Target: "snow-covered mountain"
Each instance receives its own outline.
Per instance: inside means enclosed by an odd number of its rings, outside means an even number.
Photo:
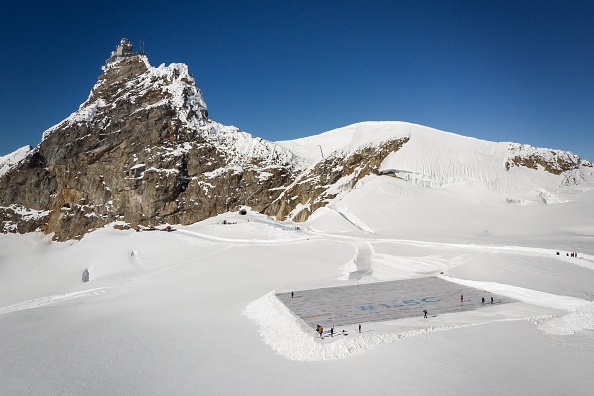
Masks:
[[[87,232],[114,221],[120,221],[123,227],[139,227],[170,223],[192,223],[238,207],[249,199],[249,205],[259,210],[265,210],[269,203],[304,165],[302,160],[286,149],[210,119],[203,97],[186,65],[180,64],[152,67],[144,54],[131,54],[110,59],[87,99],[71,116],[44,132],[42,142],[0,178],[0,223],[3,230],[25,232],[41,229],[46,233],[53,233],[56,239],[79,238]],[[19,214],[32,210],[45,215],[24,217]]]
[[[146,55],[123,52],[125,56],[111,56],[88,98],[72,115],[43,133],[43,139],[36,149],[20,151],[4,159],[0,179],[0,227],[5,231],[27,232],[39,229],[59,239],[81,238],[87,232],[117,220],[123,228],[138,228],[163,224],[190,224],[244,206],[282,220],[305,221],[317,210],[327,205],[338,207],[347,194],[368,195],[362,189],[373,177],[394,178],[426,189],[483,188],[492,193],[494,201],[517,204],[565,202],[581,187],[591,186],[592,163],[570,153],[518,144],[487,142],[404,122],[369,122],[356,124],[318,135],[284,142],[270,142],[253,136],[234,127],[221,125],[209,118],[205,100],[186,64],[151,66]]]
[[[392,177],[406,182],[393,190],[406,195],[411,188],[422,187],[418,194],[427,196],[457,189],[459,193],[457,201],[459,205],[478,189],[484,189],[495,205],[502,203],[523,205],[554,203],[572,200],[580,192],[591,189],[594,181],[592,163],[568,152],[512,143],[496,143],[458,135],[414,124],[399,122],[364,122],[313,136],[290,141],[277,142],[282,146],[309,160],[311,165],[278,199],[294,210],[287,215],[296,220],[306,219],[315,210],[327,204],[331,207],[339,206],[346,195],[360,195],[362,200],[372,201],[375,193],[364,189],[365,184],[373,179],[367,176]],[[322,175],[331,175],[331,181],[321,179]],[[308,195],[300,192],[305,190],[314,191]],[[298,205],[289,205],[296,200]]]
[[[151,67],[143,54],[115,50],[88,99],[76,113],[47,131],[38,148],[24,148],[0,161],[0,288],[0,394],[144,395],[301,395],[315,392],[346,395],[590,395],[594,386],[590,368],[594,353],[594,178],[592,164],[570,153],[512,143],[488,142],[403,122],[367,122],[292,141],[268,142],[210,119],[198,87],[183,65]],[[144,232],[144,226],[175,223],[175,232]],[[307,310],[290,309],[286,302],[310,304]],[[314,322],[326,328],[323,338],[314,331]],[[403,293],[398,301],[389,293]],[[394,308],[396,315],[382,316]]]

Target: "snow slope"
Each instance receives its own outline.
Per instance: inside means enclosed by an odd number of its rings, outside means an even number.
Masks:
[[[364,392],[378,394],[588,394],[593,384],[587,371],[593,354],[594,309],[586,294],[593,279],[594,245],[586,243],[579,259],[555,254],[555,250],[580,241],[568,233],[550,250],[533,241],[503,236],[494,244],[462,244],[394,239],[365,234],[347,235],[297,230],[243,216],[229,214],[171,232],[140,232],[101,230],[76,243],[56,243],[37,235],[5,235],[1,237],[0,340],[2,387],[10,394],[239,394],[302,394],[315,389],[351,394]],[[443,315],[424,321],[421,317],[363,325],[365,331],[359,335],[354,326],[345,326],[350,335],[337,340],[320,341],[277,301],[272,292],[377,281],[444,271],[450,280],[507,295],[522,301],[492,310]],[[341,277],[349,261],[351,270],[369,266],[361,280]],[[90,267],[91,281],[83,284],[80,274]]]
[[[375,145],[387,140],[407,137],[411,139],[397,152],[390,154],[381,165],[381,171],[391,173],[402,179],[424,187],[434,188],[463,183],[469,185],[478,185],[497,192],[511,202],[522,203],[537,201],[561,202],[567,198],[558,194],[559,185],[567,184],[587,185],[590,190],[594,182],[591,167],[582,172],[569,172],[563,175],[555,175],[547,172],[512,166],[509,170],[509,160],[516,156],[526,156],[538,154],[554,165],[559,157],[576,165],[580,162],[580,158],[570,153],[548,149],[541,149],[515,143],[496,143],[450,133],[419,125],[402,122],[364,122],[337,129],[314,136],[288,141],[276,142],[314,163],[335,151],[353,152],[362,146]]]
[[[427,149],[427,158],[419,151],[432,141],[430,130],[408,124],[397,132],[410,134],[411,140],[400,154],[409,159],[387,158],[383,168],[424,176],[429,184],[387,176],[368,176],[352,190],[318,211],[305,223],[282,223],[258,214],[227,213],[190,226],[174,226],[178,231],[120,231],[108,227],[89,234],[77,242],[57,243],[39,234],[0,236],[0,388],[4,394],[41,394],[104,395],[118,394],[299,395],[310,393],[400,395],[589,395],[593,386],[590,363],[594,357],[594,216],[594,192],[586,176],[579,184],[563,186],[563,176],[541,176],[547,191],[558,198],[555,205],[533,197],[532,183],[523,190],[514,188],[525,177],[533,181],[542,175],[531,169],[512,168],[509,177],[491,170],[492,157],[505,160],[507,145],[448,135],[436,135],[462,152],[445,155],[435,147]],[[449,281],[515,298],[519,302],[470,311],[363,324],[360,334],[356,324],[340,327],[350,335],[322,339],[280,303],[273,293],[411,278],[421,276],[439,276]],[[315,150],[352,150],[363,144],[396,136],[393,127],[378,123],[372,138],[361,124],[300,141],[277,143],[287,148],[298,147],[315,162]],[[476,163],[463,170],[455,168],[462,160]],[[509,203],[510,196],[526,200],[525,204]],[[90,281],[82,282],[83,271],[89,270]],[[481,148],[472,154],[463,152],[469,147]]]
[[[28,153],[32,150],[31,146],[25,146],[5,156],[0,156],[0,177],[8,171],[11,167],[19,162],[26,157]]]

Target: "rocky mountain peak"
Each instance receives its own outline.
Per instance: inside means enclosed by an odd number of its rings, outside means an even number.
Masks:
[[[79,128],[84,125],[103,131],[114,131],[119,129],[119,122],[129,116],[144,113],[150,114],[161,111],[171,111],[174,119],[187,127],[196,128],[204,125],[208,119],[208,110],[202,95],[186,65],[177,63],[166,66],[152,67],[145,54],[134,54],[114,59],[105,65],[87,100],[72,114],[60,123],[44,132],[42,140],[48,139],[55,131],[76,125],[81,135],[68,135],[68,139],[80,139],[85,136],[86,128]]]
[[[26,232],[41,230],[59,240],[78,238],[93,230],[111,223],[123,228],[141,228],[166,224],[190,224],[244,206],[282,220],[306,221],[315,210],[344,199],[352,190],[364,185],[363,178],[388,177],[424,188],[438,188],[459,184],[480,185],[501,196],[502,201],[525,203],[536,198],[545,203],[563,201],[544,189],[541,181],[549,186],[588,184],[592,174],[592,164],[570,153],[522,145],[487,142],[403,122],[366,122],[292,141],[275,143],[255,137],[234,127],[220,124],[210,118],[202,93],[185,64],[177,63],[152,67],[145,53],[134,53],[128,40],[122,39],[105,64],[86,101],[66,119],[45,131],[40,145],[0,159],[0,232]]]
[[[81,237],[88,231],[117,220],[127,227],[137,227],[167,223],[189,223],[198,221],[246,203],[249,195],[251,205],[262,210],[280,193],[279,188],[288,182],[294,170],[299,167],[299,160],[287,150],[231,127],[224,126],[209,119],[206,104],[194,78],[185,64],[151,66],[146,55],[121,48],[124,39],[106,63],[87,100],[67,118],[44,132],[41,143],[0,178],[0,224],[3,230],[25,232],[40,229],[60,240]]]

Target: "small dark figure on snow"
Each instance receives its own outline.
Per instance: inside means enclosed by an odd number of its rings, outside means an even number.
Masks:
[[[490,302],[492,305],[494,303],[494,299],[491,295]]]
[[[291,292],[291,298],[295,297],[294,296],[294,292]]]
[[[463,295],[461,295],[460,298],[461,303],[463,303]]]
[[[331,337],[333,337],[334,331],[334,326],[332,326],[331,329]]]
[[[481,305],[484,305],[485,303],[485,298],[483,297],[482,296]]]
[[[427,318],[427,313],[428,313],[426,309],[422,311],[425,313],[424,314],[424,318]]]
[[[359,324],[359,333],[361,333],[361,324]]]
[[[319,329],[320,336],[323,340],[323,328],[321,325]]]

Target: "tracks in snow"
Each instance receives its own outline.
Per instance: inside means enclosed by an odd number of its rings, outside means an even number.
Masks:
[[[0,307],[0,316],[11,313],[25,310],[38,308],[77,298],[95,296],[103,294],[109,289],[109,286],[81,291],[42,297],[18,303],[3,307]]]

